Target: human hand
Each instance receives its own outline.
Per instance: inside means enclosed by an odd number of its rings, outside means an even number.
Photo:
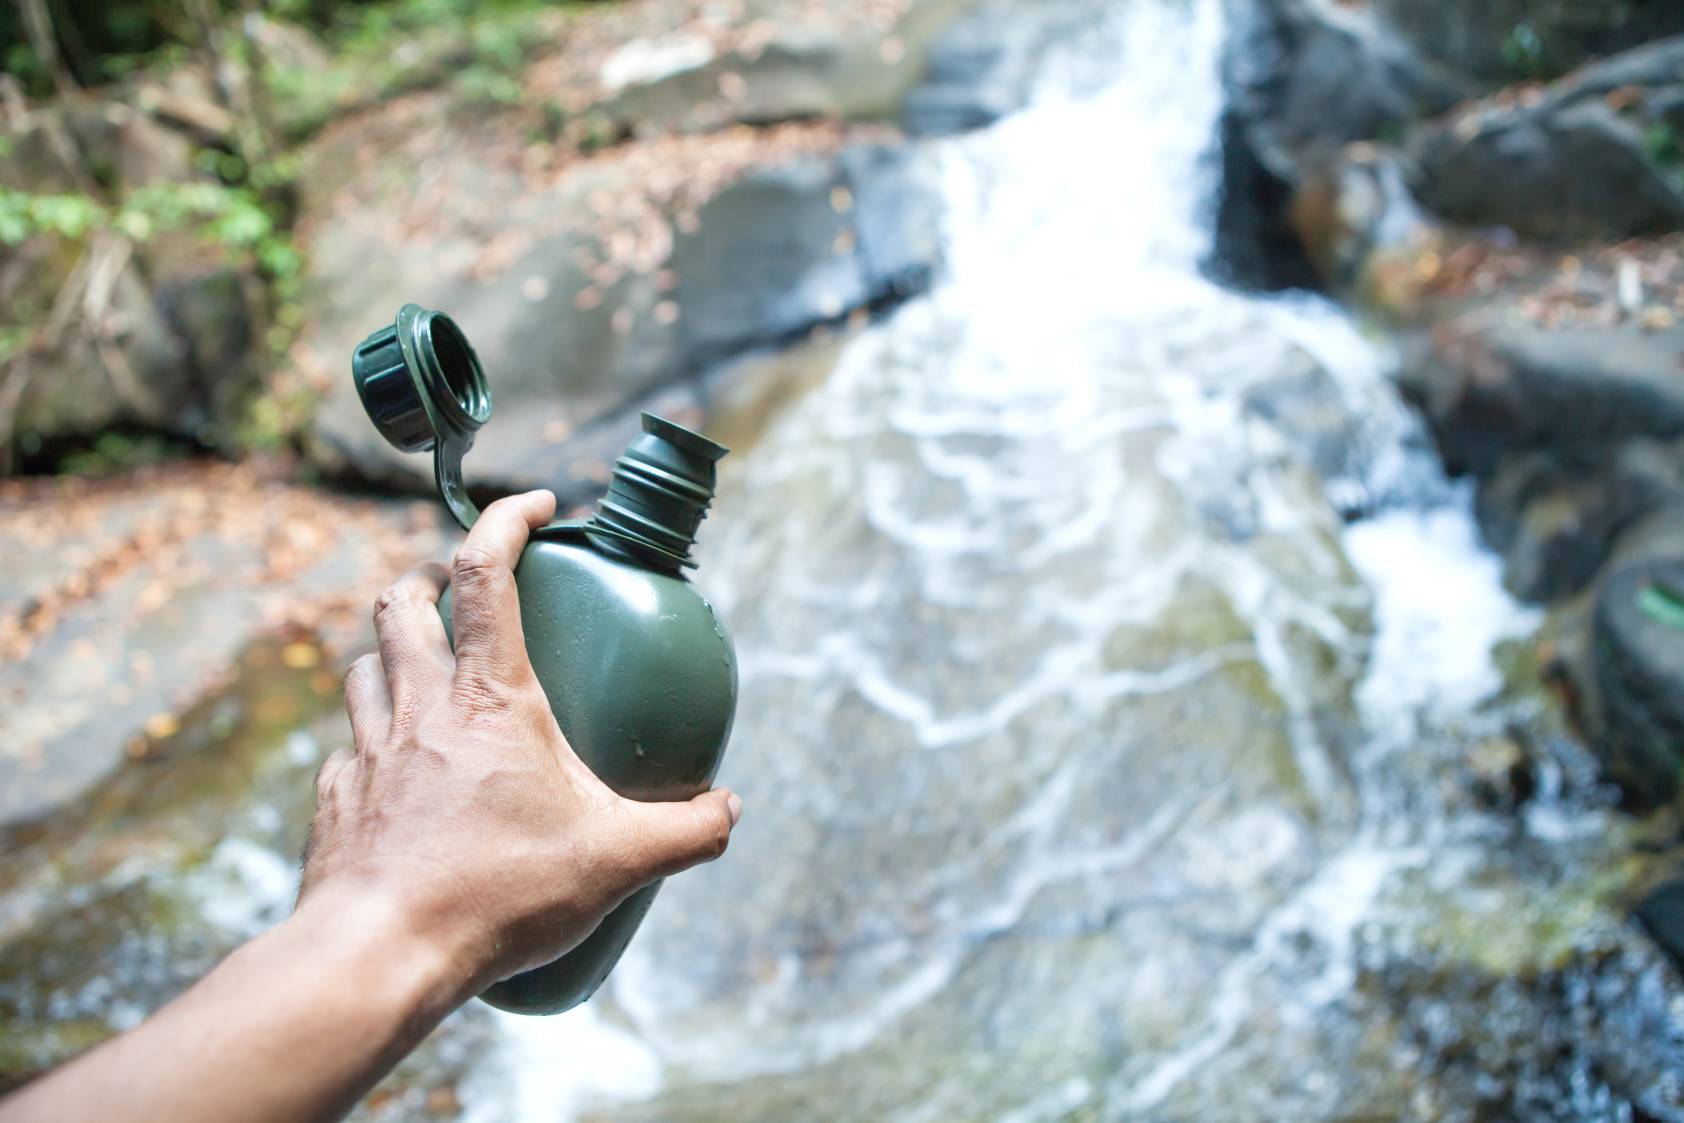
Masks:
[[[357,660],[346,678],[346,696],[356,750],[339,750],[324,763],[317,780],[317,812],[307,845],[299,909],[318,899],[375,900],[449,958],[464,998],[504,977],[554,960],[584,939],[613,907],[642,885],[721,855],[742,808],[738,796],[718,788],[684,803],[644,803],[623,799],[600,781],[571,749],[557,725],[526,654],[513,572],[531,530],[548,522],[556,509],[553,494],[539,491],[500,500],[482,514],[447,573],[436,565],[411,570],[380,596],[374,612],[380,652]],[[447,580],[454,586],[454,653],[436,607]]]

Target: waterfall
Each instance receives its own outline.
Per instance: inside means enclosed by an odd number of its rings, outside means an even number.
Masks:
[[[1507,597],[1471,523],[1468,494],[1444,479],[1388,379],[1393,357],[1325,300],[1236,294],[1208,278],[1225,21],[1221,0],[1120,0],[1044,5],[1085,28],[1046,56],[1030,107],[980,132],[925,143],[942,179],[946,270],[932,291],[850,338],[830,374],[731,461],[702,545],[700,580],[733,625],[743,670],[739,722],[723,779],[745,795],[749,814],[726,859],[669,884],[602,1003],[549,1022],[499,1018],[505,1051],[472,1098],[476,1118],[567,1119],[587,1104],[596,1119],[1323,1118],[1388,1084],[1364,1085],[1371,1009],[1357,988],[1364,953],[1418,940],[1408,901],[1485,880],[1469,909],[1500,909],[1526,886],[1493,866],[1490,824],[1415,789],[1449,753],[1501,725],[1492,648],[1538,623]]]

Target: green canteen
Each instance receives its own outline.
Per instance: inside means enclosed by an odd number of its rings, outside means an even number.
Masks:
[[[717,462],[728,449],[669,421],[644,413],[641,431],[616,462],[607,494],[587,519],[555,522],[534,532],[515,572],[526,647],[559,726],[581,759],[616,792],[646,801],[684,800],[710,788],[728,740],[736,704],[737,672],[732,641],[709,603],[688,579],[691,546],[714,493]],[[439,494],[460,526],[470,529],[479,513],[462,481],[462,459],[491,413],[491,398],[479,360],[456,324],[445,314],[406,304],[392,324],[370,335],[353,353],[353,379],[368,416],[391,444],[405,452],[432,451]],[[558,960],[496,983],[480,997],[495,1007],[523,1014],[554,1014],[581,1004],[595,992],[619,960],[659,890],[659,881],[627,898],[577,947]],[[448,590],[439,607],[448,631],[452,617]]]

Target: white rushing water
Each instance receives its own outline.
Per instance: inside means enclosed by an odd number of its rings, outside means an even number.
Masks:
[[[1054,1036],[1062,1000],[1075,1027],[1094,1009],[1164,1010],[1159,1023],[1126,1024],[1112,1082],[1055,1066],[1003,1094],[932,1081],[898,1119],[965,1114],[956,1096],[984,1095],[982,1115],[1043,1120],[1090,1105],[1104,1118],[1149,1118],[1172,1102],[1193,1103],[1236,1054],[1268,1053],[1255,1030],[1275,1016],[1288,1037],[1349,995],[1355,935],[1399,872],[1422,868],[1447,832],[1399,817],[1369,774],[1388,754],[1468,715],[1499,686],[1490,649],[1536,623],[1507,597],[1472,525],[1467,495],[1443,482],[1388,381],[1389,356],[1325,301],[1231,293],[1208,279],[1224,20],[1221,0],[1124,0],[1088,4],[1089,32],[1052,56],[1031,108],[976,134],[929,143],[944,186],[947,270],[935,290],[850,341],[833,374],[739,458],[706,532],[701,577],[738,634],[743,676],[742,714],[725,779],[749,793],[749,822],[726,862],[672,884],[610,986],[611,1001],[546,1021],[497,1016],[498,1046],[466,1088],[471,1120],[561,1123],[590,1106],[645,1099],[666,1087],[751,1081],[858,1063],[871,1084],[876,1048],[974,1048],[963,1003],[1013,933],[1107,931],[1109,909],[1141,910],[1117,937],[1116,968],[1067,984],[1032,951],[1015,964],[1053,1009],[1018,1016]],[[1186,936],[1174,901],[1218,889],[1239,902]],[[1278,792],[1247,742],[1268,740],[1277,707],[1290,785]],[[1223,676],[1255,663],[1272,699],[1250,719]],[[1305,434],[1298,397],[1270,398],[1305,383],[1333,426]],[[1339,679],[1354,693],[1356,746],[1337,730]],[[1238,624],[1191,626],[1206,589]],[[1331,1078],[1309,1066],[1297,1105],[1315,1104]],[[1194,738],[1183,744],[1135,744],[1133,728]],[[1133,772],[1141,792],[1113,791],[1106,777]],[[1315,462],[1316,440],[1342,449],[1332,467]],[[1346,529],[1337,509],[1375,512]]]

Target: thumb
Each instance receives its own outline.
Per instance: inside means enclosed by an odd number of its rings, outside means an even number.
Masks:
[[[686,802],[632,803],[632,813],[638,840],[638,865],[649,880],[668,876],[717,858],[725,852],[731,832],[742,813],[742,801],[735,793],[721,787],[701,794]]]

